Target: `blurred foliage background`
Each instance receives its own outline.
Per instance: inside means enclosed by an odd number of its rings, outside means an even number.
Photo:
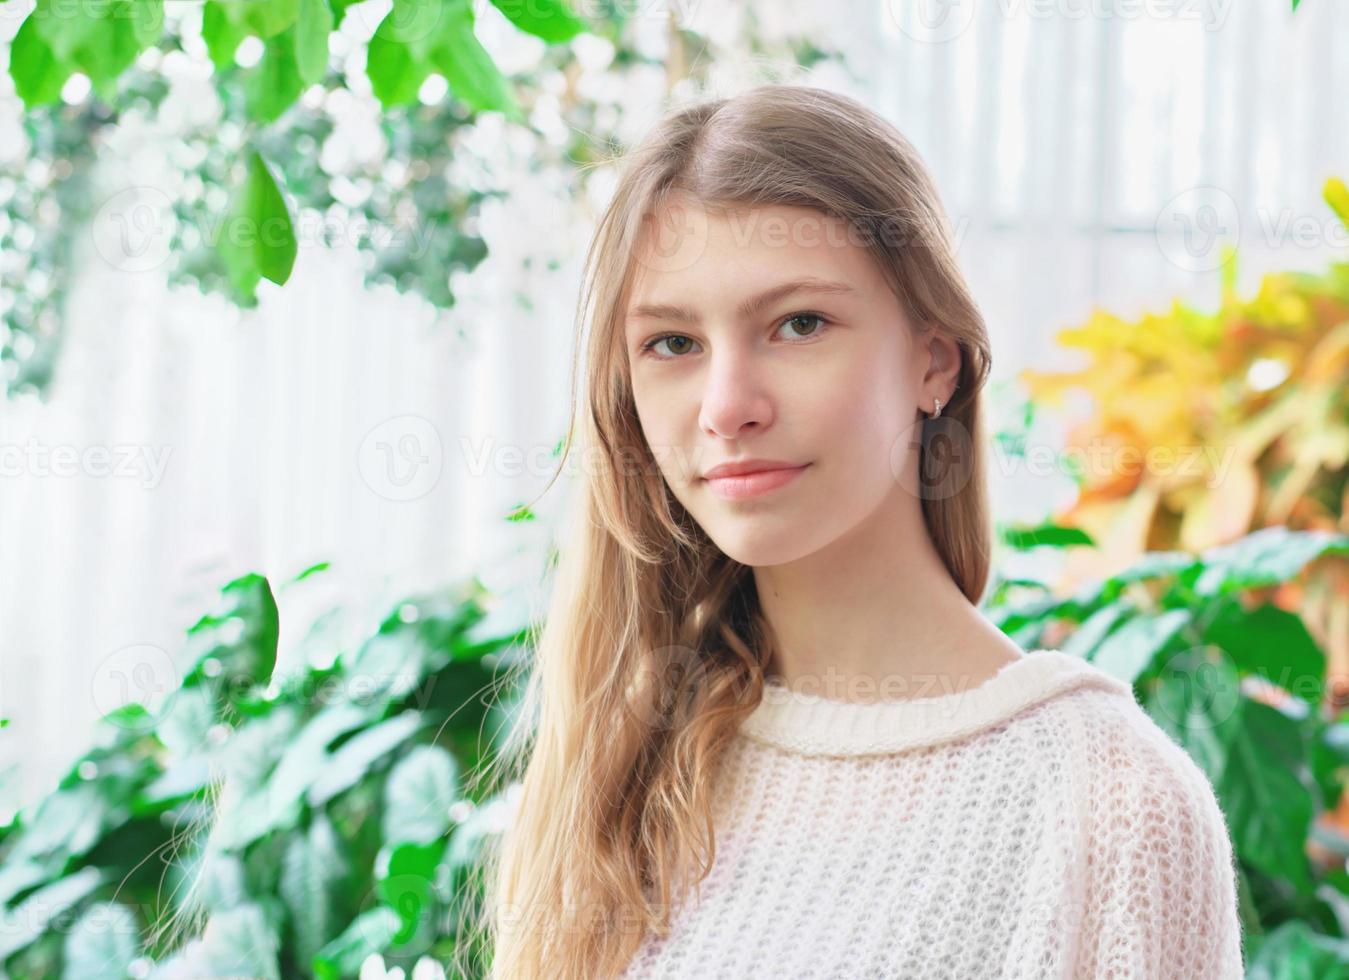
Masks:
[[[511,140],[583,195],[599,163],[634,135],[616,96],[636,73],[658,71],[670,92],[695,90],[719,59],[761,59],[763,73],[838,58],[809,32],[747,30],[733,51],[668,19],[669,54],[650,55],[630,6],[602,2],[580,16],[562,0],[495,3],[523,43],[544,49],[523,71],[497,65],[475,36],[475,8],[467,3],[350,4],[344,0],[69,4],[43,0],[26,12],[10,47],[9,75],[24,104],[22,164],[0,176],[0,381],[9,396],[44,392],[59,362],[74,239],[91,231],[128,271],[147,266],[138,221],[167,222],[164,275],[249,309],[261,282],[287,283],[305,221],[359,235],[367,279],[452,307],[456,283],[487,255],[476,225],[483,200],[510,193],[480,161],[479,140]],[[281,583],[242,569],[186,634],[167,689],[127,677],[129,701],[101,721],[97,741],[32,809],[0,812],[0,968],[13,978],[444,976],[491,953],[462,946],[480,892],[472,872],[483,840],[507,820],[512,789],[471,779],[515,720],[511,669],[527,657],[532,623],[501,606],[477,579],[399,601],[354,644],[336,641],[324,621],[291,622],[288,604],[328,573],[322,564]],[[1038,523],[1000,525],[999,562],[1052,550],[1062,557],[1056,576],[997,575],[984,603],[988,615],[1023,647],[1060,646],[1131,682],[1148,711],[1206,770],[1227,816],[1237,854],[1249,977],[1349,976],[1349,718],[1349,486],[1349,264],[1267,274],[1253,296],[1238,295],[1235,253],[1222,263],[1222,301],[1211,311],[1182,302],[1132,320],[1099,308],[1058,338],[1087,358],[1077,371],[1025,371],[1019,416],[995,433],[1002,452],[1024,452],[1032,424],[1082,394],[1093,407],[1061,447],[1066,467],[1104,446],[1108,465],[1078,465],[1076,500]],[[135,189],[111,217],[97,190],[96,166],[148,117],[177,127],[172,181]],[[378,104],[367,157],[341,159],[333,133],[361,123],[354,105]],[[299,668],[277,669],[281,630],[308,629]],[[1349,192],[1334,178],[1321,189],[1329,213],[1349,222]],[[223,816],[208,832],[200,821],[214,804]]]

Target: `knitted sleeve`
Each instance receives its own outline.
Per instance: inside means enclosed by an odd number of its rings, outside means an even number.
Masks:
[[[1100,742],[1088,794],[1085,904],[1077,976],[1109,980],[1241,980],[1244,970],[1233,852],[1226,821],[1209,780],[1193,759],[1139,708],[1137,738]]]

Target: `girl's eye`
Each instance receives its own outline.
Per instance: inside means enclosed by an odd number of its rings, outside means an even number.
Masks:
[[[642,345],[640,349],[643,354],[653,351],[656,345],[669,341],[674,342],[683,342],[687,344],[692,344],[691,339],[683,335],[673,334],[667,334],[653,338]],[[673,359],[681,353],[677,351],[673,357],[668,355],[656,355],[658,359]]]
[[[797,312],[779,321],[779,329],[788,325],[796,339],[807,339],[819,333],[827,321],[822,315],[806,312]],[[674,353],[670,355],[656,354],[657,359],[672,360],[688,352],[688,346],[693,344],[692,339],[684,335],[674,334],[664,334],[651,339],[643,344],[640,349],[641,354],[652,353],[657,345],[669,342]],[[804,335],[799,324],[804,321],[808,323],[813,321],[814,325],[806,328]]]
[[[818,325],[815,328],[808,331],[804,336],[810,336],[818,331],[820,326],[824,324],[824,318],[816,314],[803,312],[791,315],[781,322],[783,326],[801,321],[817,321]]]

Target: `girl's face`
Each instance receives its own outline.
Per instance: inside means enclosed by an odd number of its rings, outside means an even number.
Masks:
[[[637,264],[624,319],[624,344],[642,431],[672,492],[716,544],[733,559],[752,566],[778,565],[812,553],[855,529],[886,503],[916,503],[906,486],[919,403],[931,410],[923,385],[935,357],[951,357],[950,348],[914,339],[898,300],[858,236],[844,222],[808,208],[780,206],[712,211],[686,197],[673,200],[649,232]],[[762,459],[791,470],[740,481],[707,479],[708,471],[722,464]]]

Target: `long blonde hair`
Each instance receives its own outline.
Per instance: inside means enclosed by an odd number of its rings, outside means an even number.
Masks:
[[[672,191],[713,205],[796,205],[841,218],[867,233],[867,246],[899,297],[916,331],[938,330],[958,343],[963,357],[957,388],[941,415],[970,436],[959,490],[922,498],[925,525],[948,571],[973,604],[980,600],[987,582],[990,541],[979,405],[991,358],[984,322],[958,269],[951,234],[934,184],[914,148],[893,126],[852,98],[808,86],[772,84],[672,109],[622,161],[621,176],[587,253],[577,324],[586,410],[578,413],[575,388],[566,451],[577,441],[586,450],[567,541],[559,556],[546,619],[535,640],[518,724],[498,760],[521,781],[511,824],[490,847],[484,864],[493,977],[503,980],[610,977],[620,974],[648,932],[664,934],[685,888],[701,883],[716,858],[710,799],[718,758],[761,695],[774,640],[758,604],[752,570],[722,553],[674,498],[642,437],[623,349],[621,319],[644,229]]]

